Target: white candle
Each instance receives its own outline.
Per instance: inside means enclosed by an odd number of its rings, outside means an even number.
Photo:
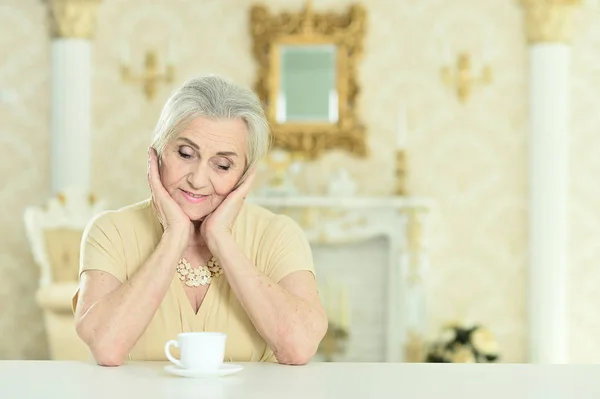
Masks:
[[[338,119],[338,99],[337,90],[333,89],[329,91],[329,99],[328,122],[331,123],[337,123]]]
[[[286,122],[287,117],[286,100],[285,93],[282,91],[280,91],[277,96],[276,105],[276,120],[278,123],[282,123]]]
[[[402,150],[406,149],[407,145],[407,115],[406,108],[402,105],[398,106],[397,119],[396,145],[398,150]]]

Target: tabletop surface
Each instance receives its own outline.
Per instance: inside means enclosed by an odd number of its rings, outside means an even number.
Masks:
[[[600,366],[572,365],[547,366],[520,364],[417,364],[395,363],[310,363],[304,366],[288,366],[266,363],[242,363],[244,369],[236,374],[222,377],[202,378],[185,378],[168,374],[163,368],[169,363],[155,362],[130,363],[119,367],[109,368],[83,362],[53,361],[0,361],[0,398],[54,398],[58,399],[87,398],[129,399],[140,398],[299,398],[307,399],[328,398],[407,398],[463,399],[468,398],[501,399],[528,398],[600,398]]]

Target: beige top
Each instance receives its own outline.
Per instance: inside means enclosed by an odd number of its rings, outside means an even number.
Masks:
[[[196,315],[175,272],[172,282],[161,304],[147,328],[130,353],[131,360],[165,360],[164,347],[167,340],[176,339],[178,333],[203,331],[222,332],[227,333],[225,360],[237,362],[276,361],[273,352],[258,333],[228,284],[224,275],[213,280]],[[153,252],[159,243],[163,231],[149,200],[147,200],[118,210],[106,212],[94,219],[87,228],[82,241],[80,274],[86,270],[100,270],[110,273],[121,282],[128,280]],[[302,229],[288,216],[275,214],[256,205],[244,204],[233,227],[234,238],[241,249],[257,268],[276,283],[294,271],[307,270],[314,274],[314,267],[310,248]],[[73,309],[77,300],[77,292],[73,299]]]

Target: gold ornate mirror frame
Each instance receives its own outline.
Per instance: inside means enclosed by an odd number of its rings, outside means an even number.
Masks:
[[[361,157],[366,155],[366,146],[365,129],[358,119],[356,110],[357,98],[360,91],[356,76],[356,61],[361,57],[366,23],[366,11],[361,5],[353,5],[343,14],[326,13],[322,14],[314,13],[309,0],[304,10],[296,13],[283,13],[273,16],[264,5],[254,5],[251,10],[251,27],[253,39],[253,53],[258,63],[258,77],[254,88],[257,94],[265,104],[267,116],[273,132],[274,146],[298,154],[307,159],[315,159],[327,150],[341,149]],[[276,119],[276,103],[280,75],[279,55],[280,45],[296,45],[313,44],[332,44],[336,46],[336,82],[338,97],[338,118],[336,123],[306,122],[278,123]]]

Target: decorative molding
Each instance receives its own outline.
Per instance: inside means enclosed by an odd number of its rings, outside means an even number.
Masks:
[[[581,0],[521,0],[521,3],[525,9],[526,13],[526,32],[529,43],[536,43],[553,42],[555,43],[568,42],[572,39],[572,13],[573,9],[581,4]]]
[[[97,12],[98,7],[101,0],[44,0],[48,5],[51,33],[53,38],[68,38],[91,39],[95,33]]]

